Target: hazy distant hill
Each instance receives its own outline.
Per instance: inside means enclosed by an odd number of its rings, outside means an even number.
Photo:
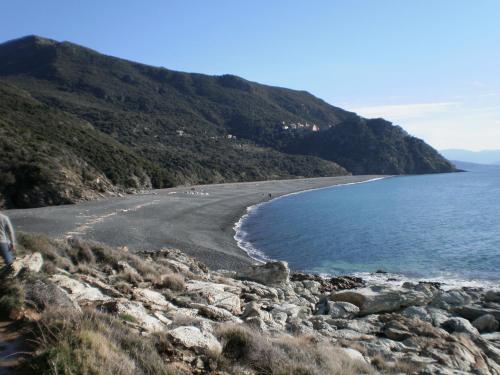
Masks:
[[[31,36],[0,44],[0,95],[9,100],[2,99],[2,143],[15,145],[8,156],[0,156],[0,173],[7,176],[0,185],[0,191],[10,206],[23,206],[61,203],[92,195],[92,192],[148,187],[159,187],[185,183],[204,183],[299,177],[327,176],[350,173],[391,174],[450,172],[453,166],[423,141],[410,136],[400,128],[382,119],[369,120],[328,104],[306,92],[257,84],[232,75],[214,76],[184,73],[145,65],[107,56],[74,44]],[[23,180],[23,170],[28,165],[35,170],[28,181]],[[48,197],[43,195],[48,185],[53,193]]]
[[[500,165],[488,164],[481,164],[461,161],[457,161],[453,160],[451,162],[459,169],[466,171],[477,172],[500,172]]]
[[[483,164],[493,164],[500,165],[500,150],[468,151],[470,150],[456,149],[441,150],[442,155],[443,155],[450,160],[457,160],[474,163]]]

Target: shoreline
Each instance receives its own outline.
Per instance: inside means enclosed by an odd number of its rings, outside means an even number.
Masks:
[[[309,190],[365,181],[382,177],[378,175],[344,176],[302,179],[277,180],[203,185],[155,190],[144,194],[86,202],[73,205],[13,210],[7,212],[17,230],[28,232],[44,233],[54,238],[64,238],[70,236],[77,236],[87,240],[93,240],[117,247],[126,247],[134,252],[159,250],[163,248],[176,248],[198,259],[214,270],[224,269],[238,271],[255,262],[251,257],[238,246],[234,238],[234,225],[246,212],[247,207],[267,202],[270,193],[274,198]]]
[[[367,183],[395,177],[396,176],[383,176],[381,177],[375,177],[367,180],[355,182],[351,182],[329,186],[308,189],[278,196],[269,200],[251,205],[247,207],[245,212],[238,221],[234,223],[233,229],[235,233],[233,237],[239,248],[247,254],[252,259],[260,263],[264,263],[267,261],[272,261],[276,260],[266,256],[264,252],[256,248],[250,243],[243,238],[240,234],[245,232],[241,228],[244,222],[248,220],[250,213],[274,201],[291,196],[315,191],[334,188],[344,186]]]

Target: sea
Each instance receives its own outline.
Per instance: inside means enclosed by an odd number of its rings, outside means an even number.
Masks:
[[[500,169],[458,173],[392,177],[355,184],[337,186],[288,195],[248,208],[248,212],[235,226],[237,243],[256,260],[286,260],[292,270],[328,275],[355,275],[376,280],[431,280],[451,285],[478,286],[500,286]]]

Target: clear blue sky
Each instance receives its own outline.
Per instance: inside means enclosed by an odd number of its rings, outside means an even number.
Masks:
[[[244,0],[165,0],[161,1],[113,0],[21,0],[0,2],[0,42],[30,34],[78,43],[107,54],[177,70],[213,74],[232,73],[254,81],[309,91],[331,103],[367,116],[384,116],[440,149],[455,147],[477,150],[500,147],[500,0],[346,0],[340,1]]]

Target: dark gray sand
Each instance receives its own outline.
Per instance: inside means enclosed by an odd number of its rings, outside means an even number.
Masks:
[[[61,238],[73,235],[102,242],[114,246],[127,246],[131,251],[142,250],[155,250],[167,247],[175,247],[199,259],[213,269],[223,269],[236,270],[254,261],[235,244],[233,227],[249,206],[269,200],[269,193],[273,198],[290,193],[306,190],[369,180],[381,176],[345,176],[322,178],[270,181],[196,186],[158,190],[145,194],[99,200],[72,205],[21,210],[11,210],[7,212],[18,230],[45,233],[53,237]]]

